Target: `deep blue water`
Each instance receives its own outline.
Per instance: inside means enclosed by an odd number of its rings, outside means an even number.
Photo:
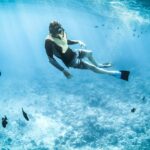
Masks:
[[[38,0],[34,1],[6,1],[0,1],[0,70],[3,74],[0,78],[0,119],[5,115],[8,117],[8,124],[6,128],[0,127],[0,150],[99,150],[150,150],[150,145],[150,67],[149,63],[150,57],[150,2],[147,0],[138,0],[130,2],[126,0],[75,0],[49,0],[42,1]],[[47,34],[49,23],[53,20],[58,20],[64,27],[70,39],[78,39],[86,43],[88,49],[93,50],[94,57],[100,62],[112,62],[113,66],[112,69],[126,69],[132,71],[129,82],[122,81],[111,76],[95,74],[93,72],[74,69],[69,69],[73,75],[73,79],[67,80],[63,74],[50,65],[44,49],[44,41]],[[23,118],[21,110],[22,106],[29,115],[30,121],[28,122]],[[132,107],[137,109],[133,114],[131,111]],[[73,49],[80,48],[76,44]]]

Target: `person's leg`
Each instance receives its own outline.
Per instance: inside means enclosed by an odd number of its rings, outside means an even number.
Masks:
[[[98,64],[95,59],[94,59],[92,55],[92,51],[88,50],[80,50],[79,53],[79,57],[82,58],[86,58],[84,57],[88,58],[88,59],[93,65],[98,66]]]
[[[93,56],[93,55],[92,51],[88,50],[80,50],[80,52],[78,53],[80,53],[79,57],[82,58],[86,58],[84,57],[88,58],[89,61],[94,65],[98,67],[103,68],[111,67],[112,66],[111,63],[107,63],[101,64],[97,63]]]
[[[84,61],[79,62],[81,63],[75,68],[86,69],[88,69],[96,73],[102,74],[106,74],[111,75],[120,79],[128,81],[129,75],[130,75],[130,71],[123,70],[117,71],[119,70],[108,70],[97,67],[94,65]]]
[[[113,67],[112,66],[112,64],[110,63],[104,63],[100,64],[99,62],[98,67],[103,68]]]
[[[100,68],[92,64],[77,58],[76,58],[72,64],[71,63],[70,67],[81,69],[87,69],[92,71],[96,73],[102,74],[106,74],[111,75],[118,78],[128,81],[128,76],[129,78],[130,71],[122,70],[121,71],[115,70],[108,70]]]
[[[121,74],[120,71],[110,70],[103,69],[96,66],[92,64],[85,61],[81,61],[80,64],[81,65],[77,68],[83,69],[87,69],[92,71],[96,73],[103,74],[116,75],[120,75]]]

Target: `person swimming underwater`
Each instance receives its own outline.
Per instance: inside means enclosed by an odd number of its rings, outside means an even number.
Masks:
[[[68,69],[70,67],[74,68],[91,70],[92,71],[99,74],[106,74],[114,76],[124,80],[128,81],[128,79],[130,72],[125,70],[107,70],[103,68],[111,67],[111,63],[100,64],[96,62],[94,58],[91,50],[79,49],[75,51],[74,51],[68,46],[74,44],[78,44],[82,47],[85,47],[85,44],[82,42],[78,40],[70,40],[68,39],[64,29],[61,24],[57,21],[52,21],[49,25],[49,33],[46,38],[45,41],[45,47],[48,58],[50,63],[64,74],[66,78],[70,79],[72,76],[70,72],[59,64],[57,60],[54,57],[54,56],[62,60],[62,61]],[[86,58],[90,61],[89,62],[85,61],[84,58]]]

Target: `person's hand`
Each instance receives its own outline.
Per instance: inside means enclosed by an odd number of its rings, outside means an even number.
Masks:
[[[63,73],[67,79],[73,78],[72,77],[72,76],[67,70],[63,70]]]
[[[86,46],[84,42],[80,41],[78,41],[79,44],[81,48],[86,48]]]

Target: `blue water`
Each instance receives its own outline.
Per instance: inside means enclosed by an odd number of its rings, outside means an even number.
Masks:
[[[8,124],[6,128],[0,127],[0,150],[99,150],[150,150],[150,66],[149,64],[150,56],[149,52],[150,48],[150,5],[149,1],[138,0],[130,2],[126,0],[85,0],[81,1],[77,0],[26,1],[6,1],[4,0],[0,2],[0,70],[3,74],[0,78],[0,119],[5,115],[8,117]],[[100,62],[112,62],[114,69],[119,69],[130,70],[131,74],[129,82],[123,81],[110,76],[95,74],[93,72],[74,69],[68,69],[73,75],[73,79],[67,80],[63,74],[50,65],[44,49],[44,41],[47,34],[49,23],[53,20],[58,20],[64,27],[70,39],[78,39],[86,43],[87,49],[91,49],[95,58]],[[29,123],[24,119],[21,112],[22,106],[28,114],[30,119]],[[132,107],[137,109],[133,114],[131,111]],[[80,48],[77,44],[72,49]]]

